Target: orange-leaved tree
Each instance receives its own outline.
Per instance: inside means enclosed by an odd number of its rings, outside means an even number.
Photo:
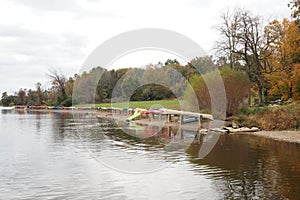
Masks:
[[[297,87],[297,79],[300,75],[297,69],[299,63],[300,57],[300,32],[295,22],[292,22],[285,18],[282,22],[275,20],[265,27],[265,34],[267,38],[268,52],[269,54],[267,64],[268,72],[265,77],[268,79],[270,88],[269,92],[274,95],[279,96],[285,99],[293,98],[298,95],[296,87]]]

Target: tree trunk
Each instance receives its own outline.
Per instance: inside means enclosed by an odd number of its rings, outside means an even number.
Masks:
[[[263,88],[259,83],[258,88],[258,97],[259,99],[258,98],[259,102],[259,106],[263,105]]]
[[[293,96],[293,86],[291,81],[289,85],[288,95],[288,99],[292,98]]]
[[[251,96],[252,98],[251,90],[251,86],[249,86],[248,89],[248,105],[250,108],[251,104]]]

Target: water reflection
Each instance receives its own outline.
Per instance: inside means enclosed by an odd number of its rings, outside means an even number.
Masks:
[[[106,130],[113,128],[114,130],[107,133],[116,139],[121,140],[132,142],[142,142],[152,147],[156,147],[163,148],[167,151],[181,150],[185,151],[190,145],[195,143],[199,144],[199,148],[198,157],[203,158],[210,152],[218,140],[220,134],[210,131],[204,134],[200,134],[199,130],[193,130],[192,128],[188,130],[180,126],[156,126],[154,125],[148,126],[136,124],[132,122],[127,123],[125,122],[118,122],[114,120],[106,119],[99,119],[102,128]],[[116,130],[119,134],[114,134]],[[119,139],[116,137],[121,137]]]
[[[206,158],[202,160],[193,159],[197,156],[199,145],[195,144],[191,145],[188,151],[191,157],[189,161],[197,166],[207,165],[213,168],[213,172],[199,169],[195,170],[200,174],[205,174],[216,180],[219,187],[227,198],[233,198],[235,197],[251,199],[258,197],[263,197],[269,199],[281,199],[285,198],[292,199],[299,199],[300,186],[300,162],[299,145],[271,140],[247,135],[222,135],[219,140],[218,143]]]
[[[248,135],[220,135],[215,146],[204,158],[201,150],[208,143],[215,140],[213,134],[204,135],[192,130],[185,130],[174,127],[145,127],[134,124],[127,126],[121,127],[115,122],[107,120],[98,121],[93,115],[79,114],[74,119],[71,114],[61,113],[44,113],[16,112],[0,113],[0,199],[77,199],[127,199],[146,199],[151,197],[165,199],[300,199],[300,145],[272,140]],[[126,163],[123,169],[132,170],[139,170],[142,166],[145,171],[158,166],[165,167],[154,173],[138,175],[131,175],[119,173],[96,162],[94,158],[99,158],[115,166]],[[121,129],[128,128],[131,135]],[[136,162],[139,166],[133,166]]]
[[[157,134],[149,134],[149,127],[145,128],[130,124],[129,127],[137,127],[132,129],[136,132],[130,135],[120,132],[116,135],[112,133],[112,139],[133,144],[138,142],[142,142],[150,147],[142,149],[148,151],[154,147],[160,148],[175,141],[182,141],[185,139],[190,139],[188,148],[184,149],[189,158],[188,161],[194,165],[194,170],[197,174],[207,176],[214,180],[217,188],[224,196],[224,198],[253,199],[257,198],[278,199],[300,199],[300,145],[291,143],[281,142],[249,135],[238,135],[240,134],[218,136],[217,144],[208,153],[204,155],[202,150],[212,137],[214,137],[218,134],[200,134],[196,131],[186,130],[170,127],[150,127],[152,132],[157,132]],[[146,134],[142,137],[137,137],[133,134]],[[171,154],[176,149],[172,148]],[[176,161],[176,156],[171,158]],[[139,132],[146,131],[143,133]]]

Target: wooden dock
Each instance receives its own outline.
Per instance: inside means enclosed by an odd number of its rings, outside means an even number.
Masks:
[[[150,121],[140,120],[140,119],[135,122],[141,121],[144,124],[156,123],[161,124],[172,124],[176,123],[177,125],[179,124],[183,126],[187,126],[188,127],[192,123],[194,127],[195,126],[194,122],[198,122],[199,123],[195,125],[200,128],[204,127],[202,122],[205,120],[214,120],[213,116],[209,114],[198,113],[186,111],[173,110],[169,109],[160,109],[156,110],[150,110],[146,112],[142,111],[147,114],[142,114],[141,118],[146,118],[150,119]],[[118,115],[114,117],[125,119],[129,117],[134,111],[134,109],[109,108],[102,109],[102,111],[104,111],[113,115],[116,114]]]
[[[164,109],[164,111],[159,115],[166,115],[167,119],[167,122],[172,122],[172,118],[176,116],[180,117],[179,118],[179,122],[184,125],[186,117],[187,118],[194,117],[198,122],[199,127],[202,127],[202,121],[205,119],[212,120],[214,119],[212,115],[208,114],[197,113],[193,112],[185,111],[181,111],[168,109]]]

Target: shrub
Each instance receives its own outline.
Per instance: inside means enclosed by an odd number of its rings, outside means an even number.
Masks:
[[[221,70],[221,74],[223,81],[224,85],[226,94],[226,102],[222,102],[226,104],[226,115],[230,116],[238,112],[241,104],[248,93],[249,82],[245,73],[239,72],[229,68],[224,68]],[[222,88],[216,84],[214,84],[218,77],[219,72],[213,71],[203,75],[195,75],[191,77],[190,82],[191,88],[188,87],[185,92],[185,98],[191,102],[193,101],[193,97],[192,92],[194,91],[197,97],[199,105],[200,110],[211,110],[211,94],[218,97],[218,94]],[[206,83],[209,83],[211,85],[210,92],[208,89]],[[221,108],[225,105],[217,105]]]
[[[269,130],[267,131],[276,130],[294,130],[300,128],[300,102],[283,106],[269,107],[253,108],[243,109],[242,114],[238,116],[238,121],[241,126],[245,126],[249,127],[256,126],[264,130]]]
[[[72,106],[72,97],[69,97],[60,104],[63,106],[68,106],[66,107]]]
[[[239,112],[240,106],[243,101],[243,100],[246,96],[247,98],[249,86],[250,87],[248,79],[245,73],[233,70],[234,69],[226,68],[226,67],[221,70],[221,74],[223,79],[226,92],[227,100],[227,116],[230,116]]]

